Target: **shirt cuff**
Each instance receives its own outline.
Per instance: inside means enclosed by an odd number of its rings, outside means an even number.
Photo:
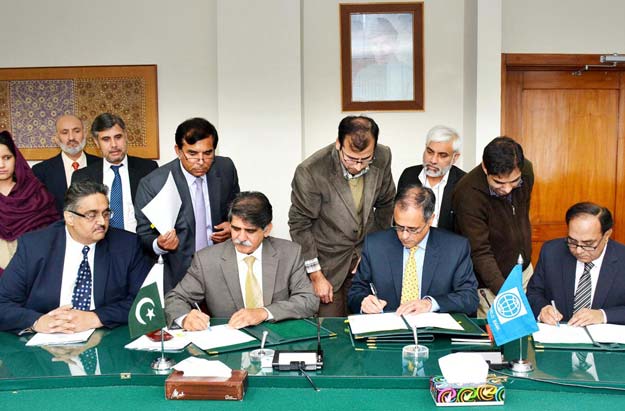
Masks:
[[[185,314],[175,319],[174,322],[181,328],[183,328],[183,324],[184,320],[188,314]]]
[[[431,307],[430,312],[438,312],[440,309],[440,307],[436,300],[433,297],[429,296],[424,296],[423,299],[429,299],[431,303]]]
[[[602,309],[599,310],[602,312],[603,316],[603,323],[606,324],[607,324],[607,316],[604,310]]]
[[[321,267],[320,265],[317,257],[314,258],[310,260],[305,260],[305,268],[307,273],[310,274],[317,271],[321,271]]]
[[[268,316],[269,317],[265,320],[268,321],[273,320],[274,318],[270,311],[265,307],[261,307],[267,312]]]
[[[167,251],[160,248],[157,243],[157,237],[153,242],[153,251],[154,251],[156,255],[162,255],[167,254]]]

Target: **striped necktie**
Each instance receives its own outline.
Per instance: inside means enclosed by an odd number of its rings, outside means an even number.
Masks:
[[[595,265],[591,262],[584,264],[584,269],[583,273],[580,278],[574,298],[574,305],[573,314],[577,313],[580,309],[585,308],[590,308],[591,304],[592,286],[590,272]]]

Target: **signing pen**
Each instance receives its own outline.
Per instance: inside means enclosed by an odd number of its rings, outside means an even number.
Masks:
[[[372,293],[375,298],[379,300],[378,296],[377,291],[373,283],[371,281],[370,284],[370,288]],[[383,309],[381,309],[380,313],[383,313]]]
[[[194,302],[194,305],[198,311],[202,312],[202,311],[197,303],[198,302]],[[207,325],[207,327],[208,331],[212,331],[210,324],[210,320],[209,318]]]
[[[553,300],[551,300],[551,304],[555,312],[557,313],[559,312],[556,307],[555,301]],[[560,322],[558,320],[556,323],[557,328],[558,327],[560,326]]]

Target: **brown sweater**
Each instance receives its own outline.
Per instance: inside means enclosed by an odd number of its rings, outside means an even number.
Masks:
[[[531,228],[529,218],[530,197],[534,182],[533,165],[526,159],[522,174],[523,184],[511,192],[511,202],[507,198],[494,196],[490,194],[486,176],[480,164],[459,181],[454,190],[452,198],[452,206],[455,213],[455,231],[469,239],[471,245],[474,270],[481,287],[486,287],[496,294],[518,259],[519,253],[524,258],[523,269],[531,263]]]

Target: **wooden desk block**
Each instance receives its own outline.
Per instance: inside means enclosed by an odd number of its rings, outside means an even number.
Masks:
[[[247,371],[239,370],[233,370],[231,378],[226,379],[215,377],[185,377],[181,371],[175,371],[165,380],[165,395],[166,399],[175,400],[242,400],[247,389]]]

